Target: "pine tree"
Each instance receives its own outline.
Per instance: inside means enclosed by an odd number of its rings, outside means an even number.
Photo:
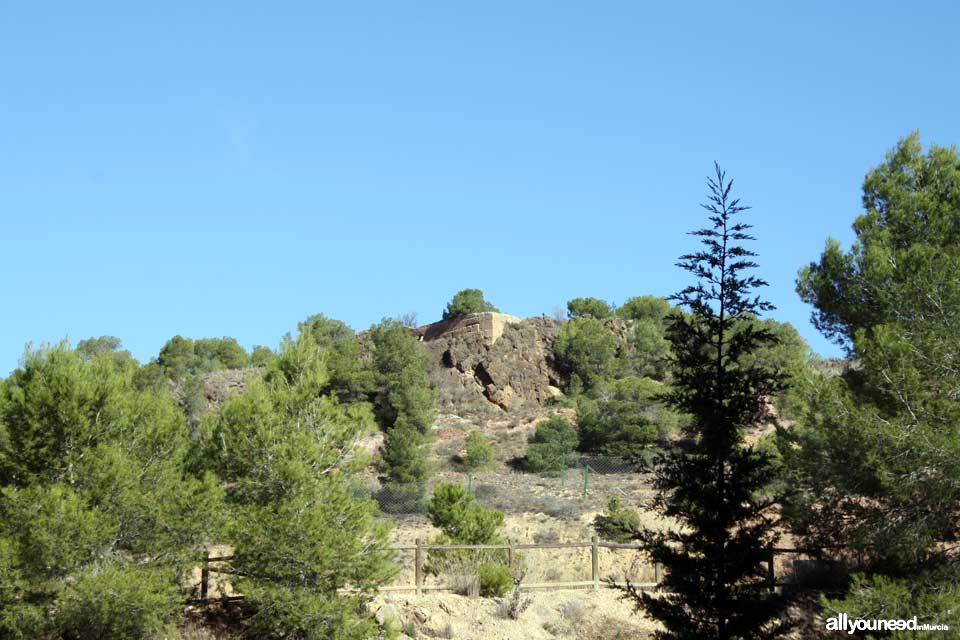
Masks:
[[[694,275],[698,281],[672,297],[690,313],[670,315],[667,334],[674,350],[673,383],[665,398],[674,408],[691,416],[682,445],[655,458],[656,510],[679,526],[665,532],[645,530],[640,533],[641,544],[652,559],[666,567],[661,593],[651,595],[628,584],[624,596],[666,627],[657,636],[664,639],[746,639],[779,637],[790,625],[780,617],[784,607],[783,597],[769,592],[765,571],[768,548],[777,538],[772,508],[780,499],[771,488],[776,475],[768,455],[744,444],[743,430],[767,418],[765,398],[783,387],[782,375],[762,367],[751,354],[777,340],[761,323],[743,322],[774,307],[752,292],[767,283],[747,273],[757,267],[753,253],[740,244],[753,239],[747,232],[751,225],[735,221],[735,217],[748,208],[731,196],[732,183],[716,164],[716,177],[708,180],[710,201],[705,205],[712,226],[691,233],[700,238],[704,249],[681,257],[678,266]]]
[[[135,383],[137,361],[88,342],[84,350],[74,351],[65,343],[25,352],[21,367],[0,383],[0,638],[132,638],[166,637],[170,623],[182,615],[184,595],[180,588],[197,559],[200,547],[218,531],[223,494],[212,474],[192,474],[188,469],[191,445],[184,419],[168,389],[138,389]]]
[[[344,403],[330,389],[325,350],[317,344],[311,332],[302,332],[295,338],[284,339],[277,358],[260,378],[250,377],[245,393],[230,397],[218,414],[210,418],[211,441],[217,448],[215,462],[221,481],[229,486],[227,501],[231,518],[227,538],[233,549],[232,567],[238,574],[232,584],[243,594],[250,616],[244,620],[245,637],[264,639],[279,638],[359,640],[376,636],[377,626],[372,617],[362,611],[377,589],[393,575],[386,524],[375,519],[375,503],[362,498],[357,474],[369,461],[358,442],[376,428],[372,411],[367,403]]]
[[[431,428],[436,415],[437,392],[430,388],[427,354],[408,329],[395,321],[386,319],[369,330],[379,391],[374,400],[376,416],[385,433],[384,445],[381,450],[381,470],[390,481],[401,483],[416,483],[421,486],[420,496],[425,489],[425,482],[430,473],[428,445],[431,439]]]
[[[925,152],[917,132],[899,141],[883,162],[868,173],[863,184],[864,212],[852,223],[856,241],[846,249],[830,238],[820,258],[802,270],[796,286],[803,300],[814,306],[814,325],[846,348],[856,364],[839,376],[801,387],[807,406],[779,444],[794,493],[783,511],[793,533],[807,546],[840,547],[856,552],[863,575],[854,577],[842,601],[831,601],[828,606],[856,617],[883,610],[886,618],[918,616],[918,620],[960,626],[960,564],[956,560],[956,544],[960,530],[960,405],[957,401],[960,377],[956,363],[960,345],[960,172],[960,150],[932,144]]]

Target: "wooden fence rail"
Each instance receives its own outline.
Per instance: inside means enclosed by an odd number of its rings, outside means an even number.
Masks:
[[[381,592],[413,591],[419,596],[425,591],[443,591],[452,589],[446,585],[424,585],[425,552],[436,550],[506,550],[509,568],[514,568],[517,551],[526,550],[590,548],[591,552],[591,580],[564,582],[523,583],[524,590],[562,589],[581,589],[592,588],[595,592],[602,586],[622,586],[624,584],[608,580],[601,581],[599,566],[599,549],[626,550],[641,550],[639,544],[601,541],[596,535],[590,541],[558,543],[516,543],[468,545],[462,544],[431,544],[419,539],[413,544],[394,544],[389,548],[399,551],[414,551],[414,585],[391,585],[380,587]],[[200,593],[200,603],[208,600],[209,574],[244,575],[232,569],[210,564],[229,561],[234,556],[211,556],[206,551],[202,559]],[[775,561],[777,555],[786,554],[816,555],[823,550],[792,548],[778,548],[770,545],[767,549],[766,570],[767,584],[771,591],[785,584],[776,580]],[[663,573],[660,563],[654,563],[654,582],[634,583],[635,588],[654,589],[659,586]],[[239,599],[243,596],[232,596],[225,599]]]

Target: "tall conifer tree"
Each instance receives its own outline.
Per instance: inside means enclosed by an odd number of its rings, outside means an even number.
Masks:
[[[782,617],[783,598],[770,592],[766,579],[767,546],[777,541],[773,509],[780,499],[771,488],[776,474],[768,456],[743,442],[744,429],[768,418],[766,397],[783,387],[782,376],[757,364],[749,355],[777,340],[762,324],[745,321],[774,307],[753,292],[767,283],[748,273],[757,267],[754,253],[741,245],[751,240],[749,224],[734,221],[747,207],[731,196],[732,183],[717,164],[715,177],[708,180],[710,195],[705,205],[712,226],[692,232],[703,243],[700,251],[682,256],[677,265],[695,276],[697,282],[671,297],[689,312],[671,314],[666,332],[674,350],[673,382],[666,398],[676,409],[693,417],[684,431],[683,445],[655,458],[656,510],[679,525],[666,532],[646,530],[639,537],[650,557],[667,568],[661,593],[646,593],[628,584],[625,596],[634,600],[637,607],[664,624],[661,639],[745,639],[778,637],[788,629]]]

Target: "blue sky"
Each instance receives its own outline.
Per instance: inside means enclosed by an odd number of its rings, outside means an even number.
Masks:
[[[901,136],[920,128],[924,143],[954,144],[960,137],[957,37],[960,13],[954,3],[669,3],[554,2],[276,3],[14,3],[0,15],[0,254],[4,308],[0,318],[0,375],[14,368],[25,344],[116,334],[139,359],[152,358],[169,336],[235,336],[244,346],[273,345],[308,314],[322,312],[362,329],[381,318],[416,311],[422,323],[438,318],[446,301],[460,288],[479,287],[504,311],[523,316],[547,313],[572,297],[591,295],[618,302],[638,293],[671,294],[689,281],[674,259],[696,245],[686,232],[703,224],[704,179],[717,159],[725,166],[748,204],[775,318],[791,321],[821,354],[838,354],[808,323],[809,310],[793,293],[797,268],[817,257],[829,234],[849,244],[863,176]]]

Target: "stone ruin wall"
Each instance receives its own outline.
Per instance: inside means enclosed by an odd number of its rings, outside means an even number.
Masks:
[[[490,312],[469,315],[442,321],[413,330],[433,356],[431,379],[440,393],[441,411],[459,413],[492,404],[506,411],[532,406],[541,406],[561,391],[562,379],[553,362],[553,344],[560,324],[545,317],[521,319],[508,314]]]

